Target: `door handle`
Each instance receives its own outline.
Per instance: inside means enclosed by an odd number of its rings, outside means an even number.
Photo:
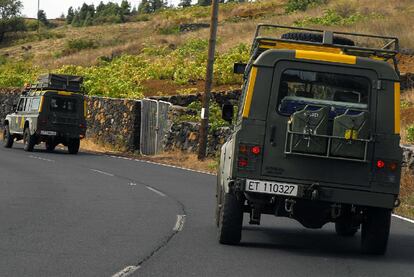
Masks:
[[[275,147],[276,145],[275,137],[276,135],[276,126],[272,126],[271,130],[270,141],[271,146]]]

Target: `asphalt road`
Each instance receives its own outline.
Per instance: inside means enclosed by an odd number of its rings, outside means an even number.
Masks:
[[[262,227],[245,226],[241,246],[224,246],[218,244],[214,224],[215,176],[121,158],[83,153],[73,156],[61,151],[49,154],[39,149],[33,153],[24,152],[18,143],[14,149],[0,149],[0,276],[114,276],[228,276],[414,276],[414,224],[397,218],[393,218],[389,249],[385,257],[372,257],[359,254],[359,235],[354,238],[339,238],[335,234],[331,224],[320,230],[309,230],[290,220],[264,216]]]

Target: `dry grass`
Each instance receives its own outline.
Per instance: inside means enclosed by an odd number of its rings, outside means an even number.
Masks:
[[[400,195],[401,203],[400,207],[396,209],[396,213],[405,216],[412,218],[414,218],[414,172],[410,172],[407,168],[402,172],[401,181],[401,186]]]

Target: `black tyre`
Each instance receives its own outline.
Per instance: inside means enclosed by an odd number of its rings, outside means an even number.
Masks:
[[[282,35],[281,38],[284,39],[296,40],[313,42],[317,42],[322,43],[323,41],[323,35],[321,34],[312,33],[300,32],[290,32],[292,33],[287,33]],[[335,44],[342,45],[355,46],[355,42],[350,39],[338,36],[335,36],[333,40],[334,45]]]
[[[31,135],[30,132],[29,128],[25,128],[23,136],[24,148],[24,150],[28,152],[32,152],[36,143],[36,137],[35,135]]]
[[[223,198],[222,208],[220,209],[219,230],[218,229],[219,242],[222,244],[234,245],[239,243],[241,239],[243,216],[242,204],[233,193],[226,193],[222,190],[222,200]]]
[[[390,229],[391,219],[391,210],[379,208],[369,208],[366,212],[364,220],[362,224],[361,243],[361,248],[362,252],[366,254],[381,255],[385,254],[387,247]]]
[[[70,139],[68,145],[68,152],[71,154],[77,154],[79,152],[80,144],[80,140],[79,138],[77,139]]]
[[[55,149],[57,145],[56,144],[56,143],[51,140],[47,140],[45,143],[46,151],[51,152],[53,152]]]
[[[335,223],[335,230],[337,234],[337,235],[345,237],[352,237],[358,232],[359,226],[352,225],[352,223],[348,221],[339,221]]]
[[[3,135],[3,146],[6,148],[11,148],[13,145],[14,141],[13,137],[10,133],[10,130],[8,125],[6,125],[4,126]]]

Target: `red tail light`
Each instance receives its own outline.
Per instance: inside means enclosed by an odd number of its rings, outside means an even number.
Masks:
[[[247,167],[248,165],[248,161],[245,159],[239,159],[238,164],[239,167]]]
[[[378,160],[376,164],[377,168],[381,169],[385,167],[385,162],[382,160]]]
[[[388,164],[388,169],[392,170],[390,171],[394,171],[398,168],[398,164],[395,162],[391,162],[389,163]]]
[[[255,155],[259,155],[261,152],[261,148],[258,146],[254,146],[251,148],[251,152]]]

